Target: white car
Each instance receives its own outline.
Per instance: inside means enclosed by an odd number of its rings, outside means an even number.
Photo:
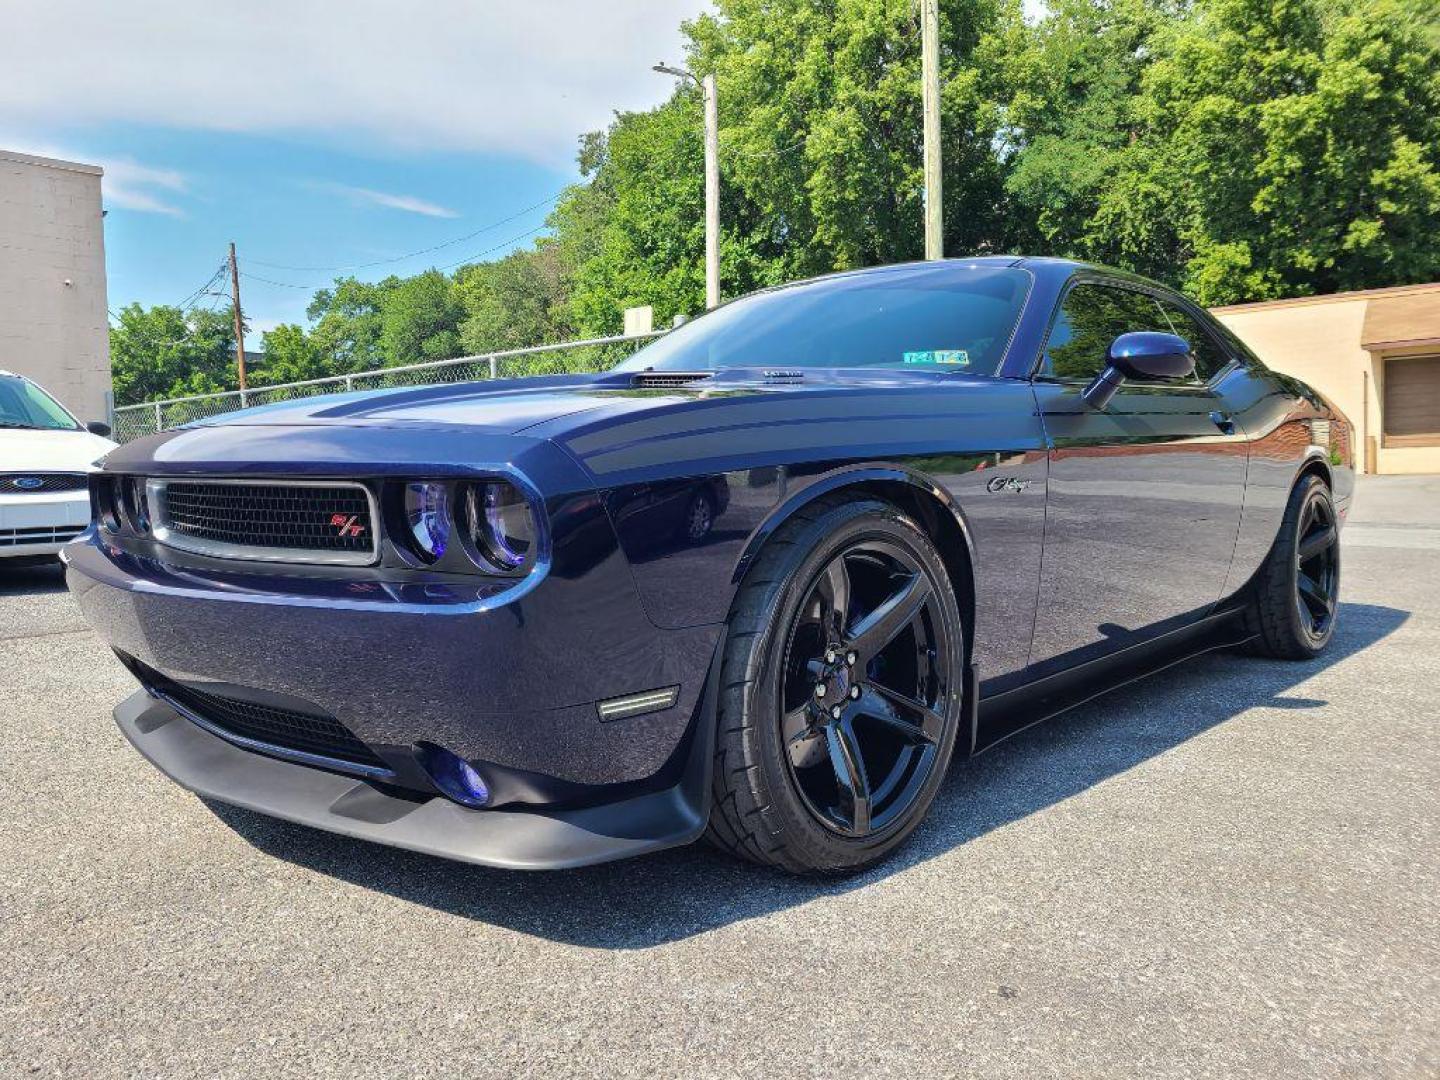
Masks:
[[[103,422],[84,425],[39,386],[23,377],[0,369],[0,567],[13,560],[52,556],[87,527],[91,516],[88,477],[96,462],[117,445],[105,436],[111,431]]]

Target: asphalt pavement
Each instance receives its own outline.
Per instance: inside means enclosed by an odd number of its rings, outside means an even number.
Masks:
[[[116,732],[109,711],[135,684],[83,623],[54,570],[0,571],[0,1075],[133,1076],[931,1076],[1437,1076],[1440,1058],[1440,478],[1366,478],[1343,544],[1344,606],[1331,652],[1302,665],[1215,654],[1106,697],[956,767],[922,831],[892,862],[857,879],[816,884],[737,864],[700,846],[584,871],[526,874],[486,870],[363,844],[202,802],[159,775]]]

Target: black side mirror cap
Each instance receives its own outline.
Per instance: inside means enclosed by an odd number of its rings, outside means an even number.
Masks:
[[[1183,378],[1192,374],[1195,368],[1195,359],[1188,342],[1183,338],[1172,333],[1141,331],[1121,334],[1112,343],[1107,353],[1107,366],[1082,392],[1082,399],[1090,406],[1099,409],[1105,408],[1115,393],[1126,380],[1141,381],[1162,381]]]
[[[110,425],[100,421],[89,421],[85,426],[86,430],[95,435],[109,438],[112,434],[112,429]]]

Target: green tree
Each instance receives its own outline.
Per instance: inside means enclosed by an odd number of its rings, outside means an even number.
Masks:
[[[250,373],[248,380],[251,385],[269,385],[321,378],[339,373],[316,340],[297,324],[282,324],[263,334],[264,365]]]
[[[1146,134],[1141,95],[1142,80],[1155,61],[1158,35],[1174,26],[1185,15],[1178,0],[1055,0],[1047,17],[1034,29],[1013,36],[1014,46],[1005,58],[1012,90],[1005,112],[1004,147],[1010,167],[1005,181],[1023,248],[1028,252],[1087,258],[1174,279],[1176,240],[1164,214],[1164,192],[1132,184],[1122,200],[1147,205],[1149,211],[1125,220],[1125,228],[1095,226],[1108,192],[1133,170],[1127,168],[1131,149]]]
[[[158,305],[147,309],[135,302],[122,309],[109,331],[113,385],[118,406],[165,398],[217,392],[235,388],[237,376],[233,364],[233,332],[229,315],[202,310],[185,311],[170,305]]]
[[[307,310],[307,317],[311,323],[310,337],[326,358],[328,365],[338,374],[378,368],[384,365],[385,357],[381,341],[383,326],[382,310],[384,299],[396,279],[390,278],[380,283],[367,283],[348,277],[335,280],[333,287],[317,291]]]
[[[405,279],[386,279],[380,307],[380,342],[386,366],[396,366],[450,358],[461,355],[459,326],[466,315],[452,280],[440,271],[432,269]]]
[[[460,330],[460,346],[467,355],[561,341],[574,337],[568,302],[569,269],[563,249],[553,241],[544,241],[532,250],[517,251],[497,261],[466,267],[457,272],[455,289],[466,314]]]

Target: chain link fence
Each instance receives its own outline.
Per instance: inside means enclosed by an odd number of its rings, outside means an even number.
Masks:
[[[607,371],[664,331],[647,334],[596,338],[374,370],[298,382],[250,387],[246,390],[171,399],[115,408],[113,439],[122,443],[201,419],[258,406],[328,394],[391,387],[431,385],[533,375]]]

